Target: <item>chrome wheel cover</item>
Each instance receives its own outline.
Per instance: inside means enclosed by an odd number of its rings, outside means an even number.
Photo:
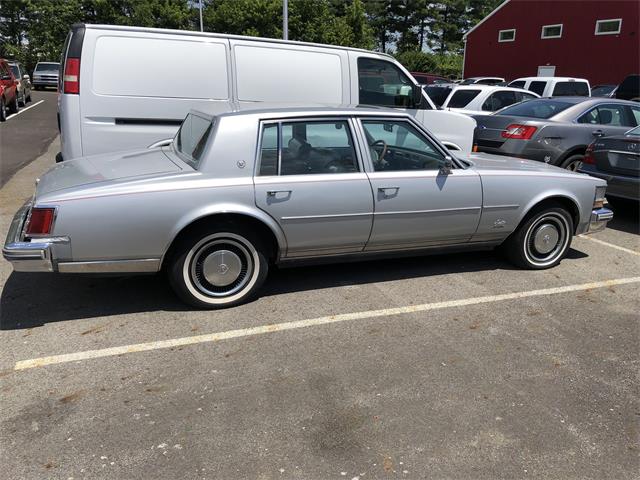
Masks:
[[[542,215],[535,220],[528,229],[525,236],[524,252],[526,257],[529,262],[539,267],[547,266],[553,263],[564,254],[568,246],[570,238],[570,227],[568,221],[563,215],[554,212]]]
[[[187,287],[191,293],[201,301],[212,304],[230,303],[242,297],[255,283],[258,277],[259,263],[258,253],[251,243],[239,235],[221,232],[205,237],[190,249],[185,259],[183,267],[183,276]]]
[[[570,171],[577,172],[580,167],[581,167],[582,163],[583,162],[579,160],[575,160],[567,165],[565,168]]]

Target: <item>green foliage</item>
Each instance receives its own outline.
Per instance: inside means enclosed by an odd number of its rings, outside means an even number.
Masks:
[[[395,54],[396,59],[410,71],[415,72],[424,72],[441,75],[448,78],[453,77],[458,77],[462,69],[462,55],[454,54],[443,54],[429,53],[422,51],[405,51]]]

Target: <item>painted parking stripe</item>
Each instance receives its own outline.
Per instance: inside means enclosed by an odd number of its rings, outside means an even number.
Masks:
[[[602,245],[628,253],[638,256],[640,256],[640,252],[620,246],[603,241],[589,236],[584,236],[580,235],[579,238],[585,239]]]
[[[114,347],[31,359],[16,362],[13,370],[22,370],[62,363],[77,362],[85,360],[196,344],[214,342],[230,339],[336,323],[390,316],[472,305],[581,291],[640,282],[640,277],[629,277],[575,285],[479,297],[376,310],[334,315],[302,320],[280,323],[194,336]]]
[[[21,114],[30,109],[39,105],[45,101],[41,100],[27,107],[21,109],[16,113],[9,115],[6,119],[7,121]]]

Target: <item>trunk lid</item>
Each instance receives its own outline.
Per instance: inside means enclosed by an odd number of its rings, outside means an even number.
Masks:
[[[640,138],[628,136],[622,137],[612,137],[600,140],[595,142],[593,156],[598,170],[623,175],[640,176]]]
[[[530,125],[537,126],[541,122],[524,117],[498,115],[471,115],[476,120],[477,124],[474,134],[474,143],[478,148],[479,151],[485,151],[490,152],[498,150],[502,147],[504,143],[509,141],[509,139],[502,137],[502,133],[506,130],[506,127],[512,124]],[[522,142],[527,140],[511,140],[511,141]]]
[[[43,175],[37,185],[36,196],[44,195],[51,192],[105,182],[161,174],[182,172],[183,167],[172,161],[162,148],[156,148],[118,154],[108,154],[85,157],[59,163]]]

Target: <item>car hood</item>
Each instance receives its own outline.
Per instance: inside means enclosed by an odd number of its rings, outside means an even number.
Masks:
[[[128,151],[121,154],[113,153],[79,158],[59,163],[44,174],[37,183],[36,198],[52,192],[116,180],[126,179],[159,174],[176,173],[182,171],[183,167],[178,164],[179,160],[174,161],[160,148]]]
[[[472,163],[473,167],[481,173],[484,171],[493,171],[497,170],[504,171],[539,172],[561,174],[559,173],[569,174],[573,173],[561,168],[541,162],[499,155],[494,155],[486,153],[474,153],[462,158]]]

